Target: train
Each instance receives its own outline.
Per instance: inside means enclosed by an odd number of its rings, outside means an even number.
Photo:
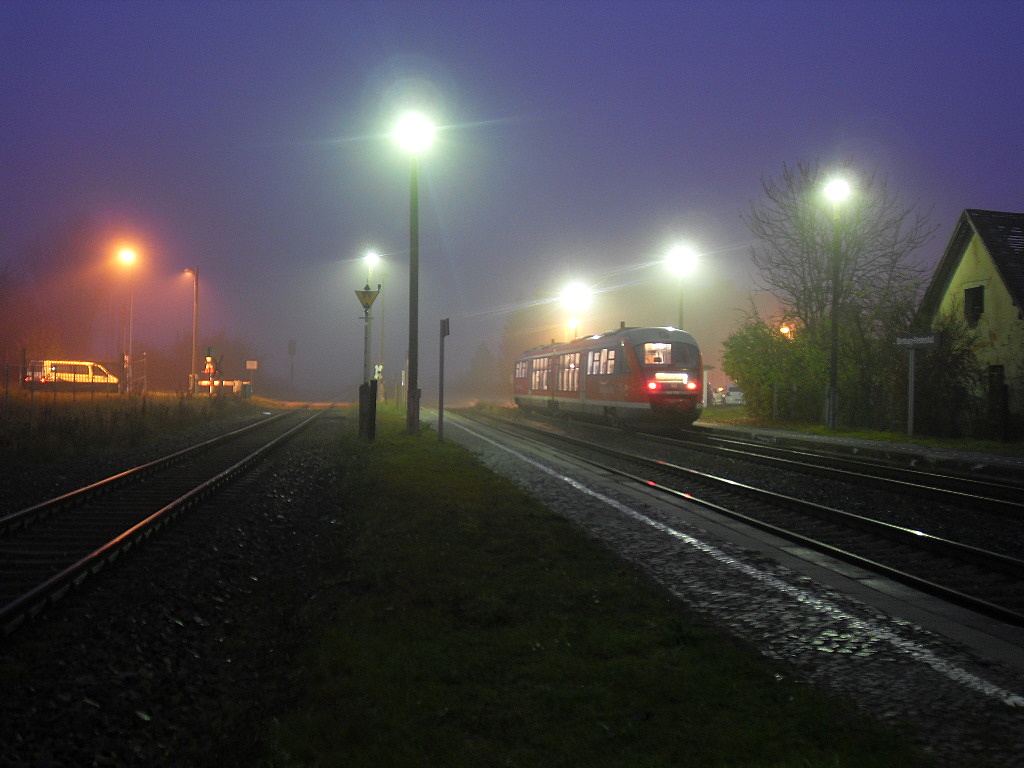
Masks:
[[[688,427],[701,416],[704,405],[703,363],[699,346],[691,333],[672,327],[626,327],[624,322],[618,329],[562,343],[554,343],[525,351],[515,360],[513,376],[513,400],[523,412],[536,411],[593,418],[619,424],[645,423]]]

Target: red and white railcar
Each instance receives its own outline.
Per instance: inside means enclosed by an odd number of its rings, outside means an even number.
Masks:
[[[521,409],[591,416],[616,422],[673,421],[689,426],[700,416],[703,406],[703,370],[699,346],[691,334],[672,327],[621,328],[613,331],[563,343],[534,348],[523,353],[515,363],[513,382],[514,400]]]

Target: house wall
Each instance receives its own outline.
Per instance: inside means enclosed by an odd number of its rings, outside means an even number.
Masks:
[[[993,262],[980,238],[976,234],[970,241],[957,269],[953,275],[939,309],[939,316],[953,312],[965,317],[964,290],[980,286],[984,286],[984,311],[974,329],[979,339],[978,357],[985,366],[1003,365],[1009,391],[1009,406],[1011,413],[1024,414],[1024,389],[1022,379],[1024,372],[1024,322]]]

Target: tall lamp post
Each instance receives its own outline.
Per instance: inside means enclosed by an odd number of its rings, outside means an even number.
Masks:
[[[137,258],[135,251],[129,248],[123,248],[118,255],[119,260],[127,267],[129,273],[128,334],[127,346],[124,355],[125,392],[131,392],[133,376],[133,282],[134,264]]]
[[[677,274],[680,280],[679,291],[679,311],[678,326],[679,330],[684,330],[684,304],[685,278],[695,270],[697,259],[697,255],[689,246],[681,245],[672,248],[666,256],[665,261],[670,270]]]
[[[411,160],[410,185],[410,254],[409,277],[409,326],[407,400],[407,433],[416,435],[419,430],[419,415],[420,393],[418,386],[418,324],[419,244],[418,155],[432,144],[436,129],[434,124],[419,112],[407,112],[400,117],[393,134],[394,138],[403,149],[409,153]]]
[[[827,183],[824,189],[825,196],[833,203],[833,225],[832,274],[831,321],[829,381],[826,392],[825,415],[825,427],[835,430],[838,425],[839,392],[838,387],[838,313],[841,271],[841,245],[839,227],[839,206],[850,195],[850,185],[845,179],[837,178]]]
[[[195,393],[196,389],[197,375],[197,341],[198,319],[199,295],[199,271],[197,266],[185,269],[185,274],[191,274],[193,278],[193,306],[192,329],[191,364],[190,368],[189,387],[190,395]]]

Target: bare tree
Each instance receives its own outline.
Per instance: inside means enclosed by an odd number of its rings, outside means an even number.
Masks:
[[[782,302],[785,313],[797,320],[798,333],[807,361],[816,361],[801,377],[816,391],[834,392],[836,399],[825,403],[825,423],[834,427],[841,410],[846,423],[876,427],[892,422],[899,405],[900,394],[894,387],[901,371],[894,344],[896,335],[909,330],[922,287],[922,269],[912,260],[917,250],[931,239],[936,228],[929,223],[929,214],[907,204],[877,175],[855,178],[851,172],[824,168],[819,164],[799,163],[795,168],[785,167],[780,179],[762,178],[763,198],[753,203],[745,222],[756,240],[751,253],[763,287]],[[845,176],[853,193],[840,204],[825,199],[826,181]],[[827,372],[829,388],[822,386]]]
[[[762,178],[763,198],[753,203],[744,221],[756,240],[752,255],[765,289],[780,299],[811,334],[817,337],[833,307],[838,305],[842,321],[853,320],[873,326],[867,333],[877,332],[880,320],[890,315],[893,301],[913,300],[919,287],[922,270],[911,262],[911,256],[935,234],[928,214],[903,203],[884,180],[874,175],[851,182],[854,191],[848,200],[834,207],[823,195],[823,187],[830,176],[843,174],[823,168],[820,164],[799,163],[795,168],[785,167],[780,179]]]

